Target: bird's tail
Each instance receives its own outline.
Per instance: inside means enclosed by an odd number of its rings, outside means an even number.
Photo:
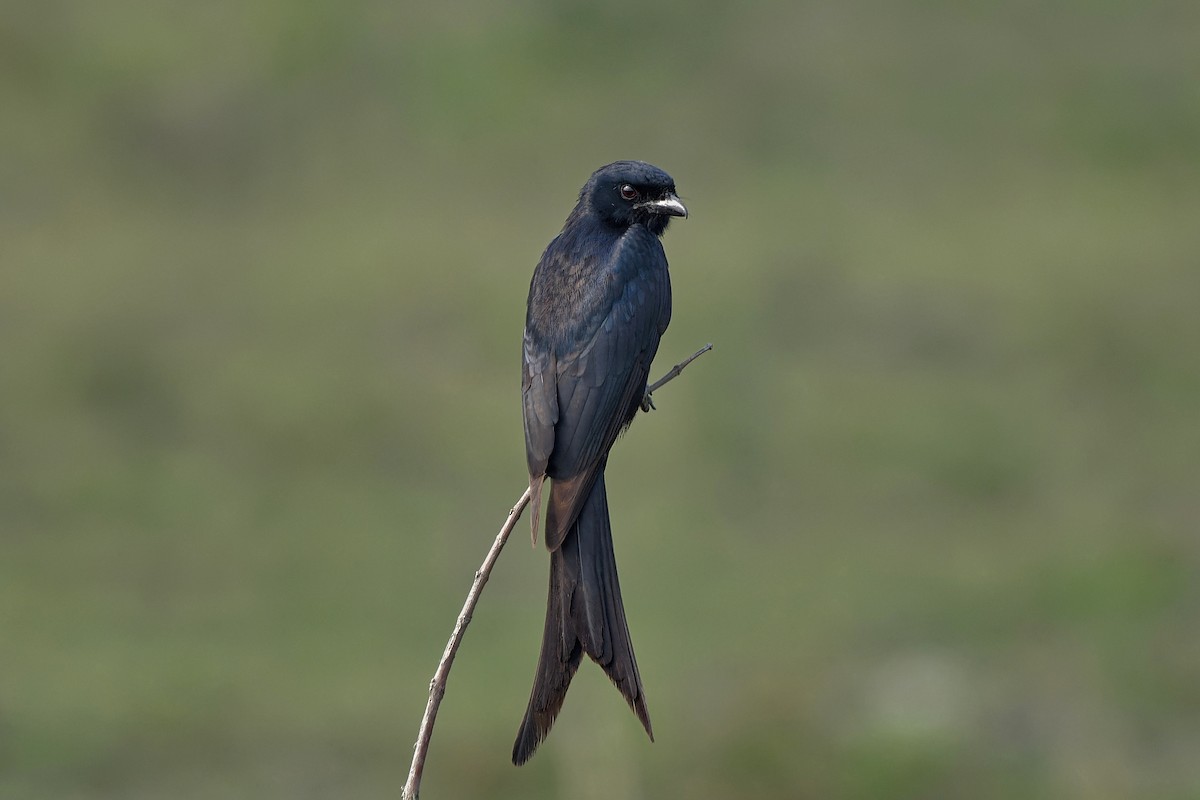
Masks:
[[[574,526],[551,556],[548,604],[542,646],[529,704],[514,745],[512,760],[517,766],[526,762],[549,733],[584,653],[599,664],[630,705],[653,741],[653,734],[621,598],[613,548],[603,473],[599,474]]]

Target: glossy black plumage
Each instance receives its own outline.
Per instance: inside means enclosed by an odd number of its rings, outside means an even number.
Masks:
[[[522,388],[527,457],[533,496],[532,535],[537,538],[542,483],[547,476],[551,481],[545,524],[545,543],[551,554],[549,593],[543,641],[530,702],[512,751],[514,764],[525,763],[548,733],[562,705],[569,684],[585,652],[604,669],[653,738],[643,690],[625,618],[614,558],[604,478],[608,453],[622,429],[632,421],[644,397],[650,366],[671,316],[671,290],[666,257],[659,239],[672,216],[687,216],[670,175],[644,162],[622,161],[600,168],[587,181],[561,233],[550,243],[535,270],[530,289],[523,352]]]

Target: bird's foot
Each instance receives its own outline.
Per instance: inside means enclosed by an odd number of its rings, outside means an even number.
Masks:
[[[651,393],[645,393],[641,402],[641,407],[642,411],[647,412],[657,409],[653,402]]]

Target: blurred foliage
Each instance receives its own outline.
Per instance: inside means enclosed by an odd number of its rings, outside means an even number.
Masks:
[[[6,3],[0,41],[0,527],[0,796],[18,798],[397,797],[431,673],[477,564],[525,479],[516,379],[527,278],[591,169],[619,157],[648,159],[673,173],[693,214],[667,234],[677,310],[655,374],[708,340],[717,348],[666,389],[614,452],[609,484],[624,591],[659,742],[651,745],[597,668],[584,665],[553,737],[526,769],[508,764],[540,640],[547,558],[515,541],[490,583],[451,680],[423,785],[425,798],[1180,798],[1200,796],[1200,491],[1200,269],[1200,7],[1193,2],[907,3],[512,3],[47,3]]]

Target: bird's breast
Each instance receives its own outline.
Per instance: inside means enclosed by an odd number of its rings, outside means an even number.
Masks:
[[[665,280],[666,262],[659,240],[642,226],[633,226],[617,237],[597,231],[585,236],[572,236],[565,230],[548,248],[537,268],[531,287],[527,324],[534,336],[559,355],[574,352],[593,338],[599,329],[619,315],[628,320],[631,314],[653,312],[645,297]],[[618,314],[613,314],[618,303],[623,304]]]

